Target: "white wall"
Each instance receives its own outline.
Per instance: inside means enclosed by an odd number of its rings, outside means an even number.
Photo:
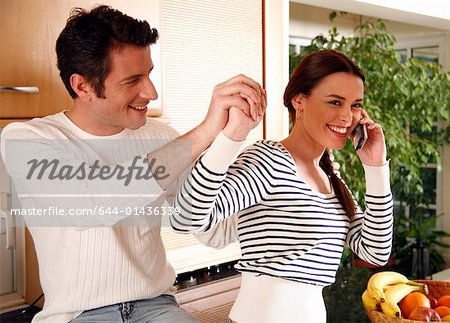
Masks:
[[[425,2],[421,0],[395,1],[381,0],[289,0],[292,2],[347,12],[352,12],[360,15],[377,17],[386,20],[402,22],[415,25],[440,29],[450,31],[450,3],[446,0],[428,0]]]
[[[336,26],[343,36],[351,35],[356,24],[356,19],[359,19],[359,15],[352,14],[342,17],[338,15],[332,24],[328,18],[329,14],[334,10],[290,2],[290,36],[312,38],[320,33],[327,34],[329,29]],[[399,39],[430,35],[443,32],[439,29],[429,28],[425,27],[385,20],[388,31],[392,33]],[[364,16],[361,18],[365,19],[368,17]]]
[[[443,157],[444,163],[442,171],[443,175],[443,193],[442,197],[443,203],[443,211],[445,215],[443,218],[443,229],[448,232],[450,232],[450,144],[447,144],[443,149]],[[450,32],[446,32],[445,39],[446,46],[444,50],[445,70],[449,72],[450,70]],[[447,264],[450,264],[450,250],[446,250],[444,254],[445,259]],[[447,239],[446,243],[450,243],[450,239]],[[448,101],[447,106],[450,104]]]
[[[265,138],[273,140],[279,140],[283,139],[288,135],[289,119],[287,109],[283,104],[283,95],[289,76],[289,59],[288,55],[289,33],[289,0],[265,0],[265,36],[264,40],[265,62],[265,86],[267,93],[267,109],[265,119]]]
[[[290,18],[289,27],[289,32],[290,36],[298,37],[313,38],[319,34],[328,34],[328,30],[332,28],[333,25],[336,25],[341,33],[346,36],[352,34],[355,25],[352,19],[337,17],[334,24],[331,23],[328,18],[332,10],[306,5],[291,2],[289,13]]]

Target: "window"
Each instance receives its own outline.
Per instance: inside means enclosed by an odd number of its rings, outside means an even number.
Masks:
[[[437,164],[437,160],[431,159],[421,169],[421,178],[423,182],[424,192],[426,205],[419,205],[413,210],[405,210],[409,214],[415,213],[421,215],[425,218],[443,213],[442,187],[443,175]],[[402,61],[405,61],[409,58],[415,58],[431,62],[438,62],[442,63],[444,58],[443,51],[444,38],[439,36],[434,37],[429,37],[422,39],[418,38],[410,40],[399,41],[397,47]],[[424,135],[412,127],[407,131],[420,137]],[[439,218],[436,224],[438,229],[443,229],[442,218]],[[433,129],[437,130],[440,126],[439,122],[436,118]],[[400,202],[395,200],[395,204],[398,209]],[[446,161],[442,160],[443,164]]]
[[[311,44],[311,39],[308,38],[291,36],[289,38],[289,55],[296,55],[300,54],[301,50],[305,47]]]
[[[222,1],[216,0],[202,1],[164,0],[162,4],[161,40],[162,62],[163,115],[179,133],[185,133],[200,123],[206,114],[214,86],[240,73],[247,75],[262,84],[263,66],[262,1],[258,0],[236,1]],[[182,235],[174,233],[170,226],[163,223],[162,234],[168,258],[178,274],[194,271],[201,268],[228,262],[240,258],[240,247],[235,243],[223,249],[215,250],[200,244],[193,235]],[[249,144],[263,138],[262,122],[249,135],[247,140]]]

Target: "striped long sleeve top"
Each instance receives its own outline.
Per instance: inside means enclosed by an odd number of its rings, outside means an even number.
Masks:
[[[242,256],[235,268],[240,271],[274,276],[290,280],[324,286],[334,282],[344,246],[348,245],[359,257],[375,265],[384,265],[389,258],[392,244],[393,218],[393,205],[389,181],[389,166],[374,167],[364,166],[366,181],[366,209],[363,213],[358,205],[355,219],[349,219],[334,193],[326,194],[315,191],[303,181],[297,172],[295,163],[290,154],[280,142],[261,140],[249,147],[233,162],[241,145],[230,140],[222,133],[213,143],[209,149],[196,163],[180,190],[175,203],[180,211],[171,217],[171,225],[177,232],[194,233],[205,232],[237,212],[238,222],[237,229]]]

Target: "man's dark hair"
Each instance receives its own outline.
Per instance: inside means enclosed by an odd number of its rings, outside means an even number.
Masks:
[[[158,31],[150,26],[147,22],[135,19],[107,6],[102,5],[94,8],[90,11],[80,8],[73,9],[64,29],[59,36],[56,43],[57,63],[63,82],[71,97],[76,99],[77,95],[70,85],[70,76],[75,73],[82,75],[95,90],[97,97],[104,98],[104,81],[110,70],[110,54],[113,49],[125,44],[140,46],[148,46],[155,43],[158,38]]]

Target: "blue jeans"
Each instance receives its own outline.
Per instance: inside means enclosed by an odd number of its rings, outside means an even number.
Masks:
[[[188,313],[178,305],[174,297],[170,295],[161,295],[161,296],[150,299],[134,301],[124,303],[120,303],[103,307],[85,311],[70,322],[77,323],[85,323],[89,322],[93,323],[100,322],[120,322],[135,323],[158,322],[162,323],[171,322],[175,322],[198,323],[199,321]]]

